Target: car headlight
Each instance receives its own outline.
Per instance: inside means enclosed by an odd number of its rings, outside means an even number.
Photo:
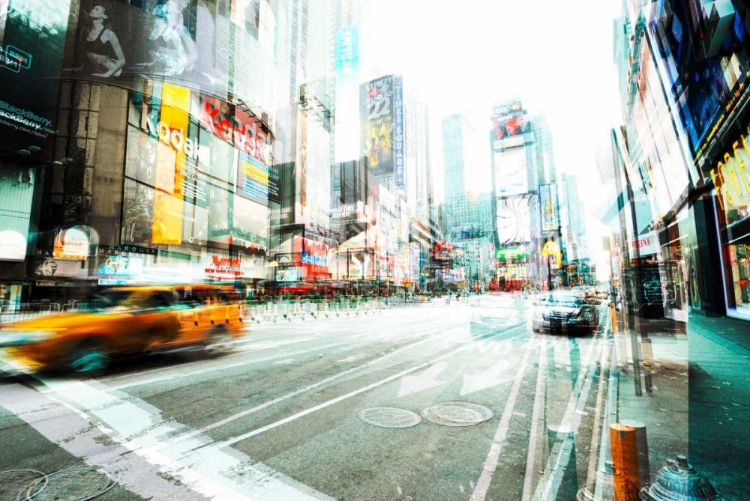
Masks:
[[[8,347],[21,346],[45,341],[51,338],[56,332],[54,331],[8,331],[4,332],[0,331],[0,347]]]

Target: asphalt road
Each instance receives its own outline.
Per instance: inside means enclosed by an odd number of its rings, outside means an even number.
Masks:
[[[47,486],[32,499],[82,499],[108,488],[99,499],[191,500],[196,499],[311,500],[570,500],[591,476],[599,446],[598,426],[605,398],[602,388],[606,373],[600,365],[609,344],[603,340],[607,331],[576,337],[530,332],[531,303],[509,297],[483,297],[480,302],[395,308],[378,313],[254,325],[229,354],[211,358],[195,353],[160,355],[136,361],[123,361],[94,379],[42,377],[0,380],[0,499],[15,499],[16,486],[35,478],[33,473],[7,470],[32,469],[46,474],[77,466],[101,467],[112,476],[108,484],[100,473],[80,469],[47,478]],[[486,323],[471,322],[482,316]]]

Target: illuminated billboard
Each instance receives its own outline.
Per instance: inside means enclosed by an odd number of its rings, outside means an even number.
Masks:
[[[401,162],[401,176],[403,177],[404,146],[403,135],[403,111],[401,78],[390,75],[363,84],[360,88],[360,104],[361,142],[362,156],[365,160],[371,173],[376,176],[382,176],[393,175],[396,168],[398,155]],[[401,128],[401,135],[397,134],[397,128]]]
[[[494,151],[493,156],[495,187],[495,193],[497,197],[504,197],[523,194],[528,192],[528,178],[526,152],[526,147],[522,147],[496,151]]]
[[[748,25],[746,15],[731,2],[715,2],[710,17],[696,18],[695,12],[691,12],[694,2],[665,0],[653,12],[653,17],[648,24],[661,56],[666,60],[667,86],[673,102],[679,106],[679,118],[687,134],[690,147],[697,161],[721,125],[731,113],[747,102],[750,91],[749,81],[750,53],[748,49]],[[639,89],[643,93],[643,88],[651,76],[642,73],[639,77]],[[698,47],[703,57],[685,57],[694,47]],[[644,45],[644,61],[649,58],[649,45]]]
[[[519,244],[529,242],[531,238],[530,196],[524,195],[504,198],[497,201],[497,231],[499,242],[501,246],[507,246],[511,244]]]
[[[62,67],[67,30],[70,0],[0,0],[0,147],[14,150],[27,149],[32,146],[41,148],[44,159],[50,159],[51,148],[48,142],[56,127],[57,102],[60,85],[59,78]]]
[[[540,194],[542,213],[542,227],[543,231],[557,230],[560,227],[558,197],[557,185],[554,183],[540,186]]]

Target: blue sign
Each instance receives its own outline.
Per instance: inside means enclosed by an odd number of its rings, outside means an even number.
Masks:
[[[405,186],[405,161],[404,146],[405,138],[404,121],[403,98],[403,86],[401,77],[395,77],[393,81],[394,99],[394,145],[395,167],[395,183],[397,187],[402,188]]]
[[[336,33],[336,48],[335,69],[337,78],[343,80],[356,75],[358,69],[359,61],[358,47],[359,35],[358,28],[354,27],[339,29]]]
[[[240,158],[238,176],[238,194],[244,197],[267,206],[268,201],[269,185],[269,167],[253,157],[244,153],[240,153]]]

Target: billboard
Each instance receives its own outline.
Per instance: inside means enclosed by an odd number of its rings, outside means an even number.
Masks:
[[[497,232],[500,245],[504,246],[529,242],[531,238],[530,196],[524,195],[504,198],[497,201]]]
[[[70,0],[0,0],[0,147],[15,150],[33,147],[41,148],[44,160],[50,160],[51,149],[48,142],[55,131],[58,95],[60,84],[58,80],[62,68],[70,4]]]
[[[216,15],[216,8],[203,0],[168,0],[160,2],[143,2],[143,7],[122,1],[81,0],[79,12],[71,14],[78,17],[78,28],[75,40],[75,59],[72,66],[62,73],[62,77],[100,80],[135,89],[137,82],[143,78],[170,82],[193,89],[220,96],[227,96],[229,68],[233,53],[228,18]]]
[[[405,137],[404,118],[403,97],[403,87],[401,77],[394,77],[394,111],[395,115],[394,124],[394,145],[395,167],[395,186],[402,188],[405,186]]]
[[[702,18],[690,10],[694,2],[662,0],[653,12],[654,17],[648,25],[661,55],[667,62],[665,66],[668,81],[665,85],[674,103],[680,108],[679,118],[687,134],[690,148],[696,159],[700,157],[720,126],[732,112],[747,100],[750,89],[748,85],[750,61],[748,50],[748,24],[741,11],[730,2],[723,2],[720,8],[713,6],[710,17]],[[706,57],[687,57],[696,48]],[[648,56],[648,46],[644,47],[644,61]],[[643,75],[642,80],[647,80],[649,75]]]
[[[560,227],[559,214],[558,192],[556,183],[549,184],[540,186],[540,193],[542,212],[542,231],[548,231],[555,230]]]
[[[493,156],[495,187],[495,193],[496,197],[504,197],[518,195],[528,192],[528,177],[526,155],[526,147],[521,147],[498,151],[494,151]]]
[[[403,163],[403,136],[399,144],[399,150],[396,149],[396,88],[398,90],[400,125],[403,131],[403,113],[401,83],[401,78],[388,75],[361,85],[360,90],[361,155],[366,161],[371,173],[376,176],[385,176],[394,174],[396,163],[396,153],[400,153]]]

